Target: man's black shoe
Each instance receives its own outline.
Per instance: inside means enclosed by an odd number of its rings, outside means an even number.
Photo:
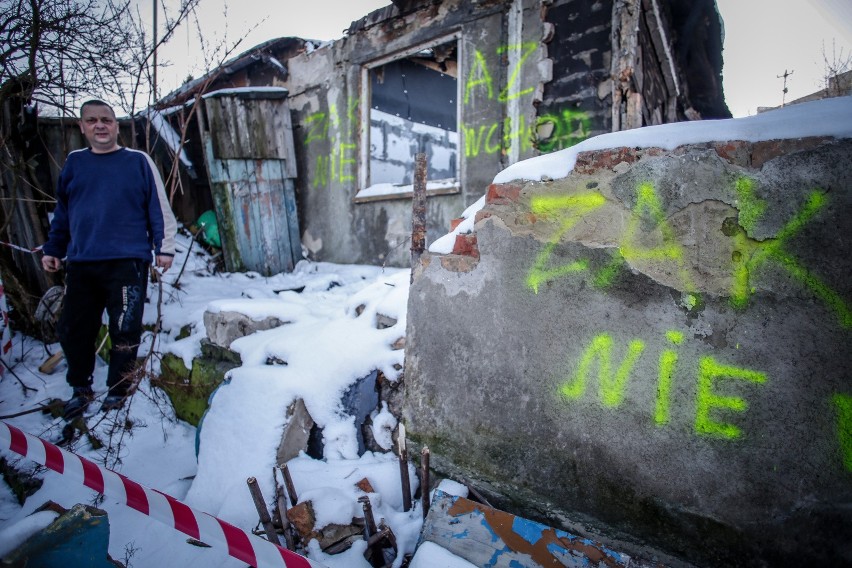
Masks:
[[[108,395],[104,400],[100,408],[100,412],[108,412],[112,410],[118,409],[122,407],[124,403],[126,397],[122,395]]]
[[[71,398],[65,404],[63,410],[63,416],[66,421],[70,421],[82,415],[88,405],[94,399],[94,394],[90,385],[83,387],[73,387],[73,393]]]

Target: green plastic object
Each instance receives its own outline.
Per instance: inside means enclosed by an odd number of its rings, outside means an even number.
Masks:
[[[214,210],[208,210],[201,214],[197,222],[197,224],[202,232],[201,239],[207,244],[221,249],[221,240],[218,228],[218,222]]]

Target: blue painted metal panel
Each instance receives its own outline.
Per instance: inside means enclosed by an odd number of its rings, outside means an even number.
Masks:
[[[583,568],[600,567],[628,567],[631,557],[607,548],[599,543],[459,497],[436,491],[421,533],[421,541],[430,541],[475,565],[485,568],[520,568],[561,567]]]
[[[106,512],[89,506],[78,504],[61,515],[47,527],[31,537],[2,560],[3,565],[52,568],[60,566],[64,568],[115,568],[116,564],[108,557],[109,533],[109,524]]]

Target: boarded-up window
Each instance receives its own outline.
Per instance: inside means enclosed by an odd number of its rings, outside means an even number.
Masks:
[[[366,74],[369,90],[365,99],[369,101],[369,127],[363,130],[363,144],[369,149],[367,174],[363,179],[364,188],[357,196],[407,194],[413,185],[414,158],[417,153],[425,153],[427,157],[427,174],[430,191],[440,188],[457,192],[459,160],[457,54],[457,39],[448,42],[417,50],[404,57],[368,67]]]

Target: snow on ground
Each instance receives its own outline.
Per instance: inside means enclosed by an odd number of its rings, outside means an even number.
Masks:
[[[398,462],[391,452],[358,455],[354,422],[337,403],[347,387],[376,368],[394,381],[404,354],[390,346],[405,333],[409,270],[301,262],[292,273],[265,277],[255,274],[209,274],[206,255],[187,254],[191,241],[183,236],[179,254],[162,287],[162,333],[155,339],[149,335],[140,352],[176,353],[189,365],[200,352],[204,311],[238,311],[258,320],[271,315],[289,323],[233,342],[244,363],[215,394],[200,431],[176,418],[167,398],[145,381],[126,409],[104,416],[96,412],[98,401],[89,408],[88,426],[105,447],[95,450],[87,439],[76,440],[69,449],[247,530],[254,528],[258,518],[244,481],[254,475],[268,501],[272,501],[272,467],[288,404],[301,397],[314,419],[324,428],[325,458],[319,461],[303,454],[288,463],[301,500],[311,499],[321,522],[343,522],[359,513],[355,483],[366,477],[377,492],[370,495],[376,519],[384,518],[395,534],[402,553],[413,552],[422,522],[419,504],[409,513],[402,512]],[[520,162],[499,174],[494,181],[556,179],[568,175],[579,151],[625,146],[675,147],[683,144],[715,140],[761,140],[826,135],[852,137],[852,96],[798,105],[749,118],[674,124],[603,135],[563,151]],[[171,566],[240,567],[244,565],[214,549],[190,546],[184,535],[108,498],[100,501],[95,493],[4,451],[2,457],[45,480],[41,488],[20,507],[5,484],[0,484],[0,543],[9,546],[51,519],[27,516],[49,499],[69,508],[78,502],[96,504],[110,513],[110,555],[136,568]],[[0,415],[8,417],[55,398],[67,399],[72,391],[64,382],[64,364],[49,376],[38,372],[39,365],[59,347],[17,335],[9,359],[16,377],[7,372],[0,382]],[[51,441],[58,441],[64,421],[37,412],[6,419],[18,428]],[[309,557],[331,568],[366,568],[363,541],[339,556],[324,555],[314,540],[309,546]],[[471,566],[437,546],[420,546],[410,566],[458,568]],[[457,233],[472,231],[476,211],[484,205],[484,198],[464,211],[465,223],[429,247],[434,252],[448,252]],[[396,420],[384,406],[374,419],[374,431],[382,446],[389,449]],[[151,284],[145,322],[156,322],[159,287]],[[105,392],[106,367],[101,362],[95,370],[95,389],[101,399]],[[381,330],[374,325],[377,312],[398,319],[397,325]],[[267,359],[287,361],[287,365],[266,365]],[[176,339],[184,328],[191,330],[188,338]],[[450,493],[457,489],[444,481],[441,488]],[[201,449],[196,460],[196,437]],[[32,390],[23,390],[18,378]]]
[[[391,451],[390,433],[397,423],[385,407],[379,410],[374,427],[389,452],[358,455],[354,418],[345,415],[339,401],[344,391],[358,379],[379,368],[391,381],[399,378],[404,353],[390,346],[405,333],[409,270],[301,262],[292,273],[266,277],[256,274],[210,274],[207,257],[194,248],[186,261],[190,238],[179,237],[181,252],[164,279],[161,310],[164,331],[155,339],[147,335],[139,355],[153,348],[156,353],[175,352],[190,366],[205,334],[203,319],[204,311],[237,311],[257,320],[273,315],[288,324],[236,340],[231,347],[242,355],[243,363],[218,390],[199,430],[176,419],[166,396],[145,381],[126,409],[104,416],[96,411],[106,389],[106,365],[98,360],[94,387],[99,399],[89,407],[87,423],[106,448],[95,450],[86,439],[77,439],[68,449],[249,531],[257,525],[257,514],[245,482],[252,475],[271,504],[274,494],[272,472],[288,405],[300,397],[318,425],[324,428],[324,461],[303,455],[288,463],[300,500],[312,500],[319,526],[329,522],[347,524],[362,512],[356,498],[364,494],[353,485],[366,477],[376,492],[370,495],[376,521],[384,518],[395,534],[402,552],[414,552],[423,518],[419,507],[404,514],[398,460]],[[20,507],[4,483],[0,495],[0,542],[20,542],[30,532],[50,520],[26,517],[50,499],[68,508],[77,503],[95,504],[108,511],[111,529],[110,554],[134,567],[187,566],[244,566],[215,550],[187,545],[185,536],[107,498],[100,502],[92,491],[69,483],[62,475],[40,469],[35,474],[45,480],[41,489]],[[32,390],[25,391],[9,372],[0,383],[0,415],[7,416],[36,407],[50,399],[67,399],[72,391],[64,381],[64,362],[49,376],[38,372],[39,365],[60,347],[17,335],[10,362],[16,375]],[[54,443],[60,440],[63,421],[38,412],[8,419],[9,423]],[[314,543],[309,556],[331,567],[367,567],[361,544],[344,554],[327,557]],[[157,320],[158,285],[150,284],[144,322],[152,324]],[[376,313],[398,319],[396,326],[376,330]],[[21,469],[35,472],[35,465],[4,451],[3,455]],[[287,365],[267,365],[269,358],[286,361]],[[417,490],[417,479],[411,466],[412,491]],[[188,326],[190,337],[175,339]],[[173,286],[186,259],[178,286]]]

